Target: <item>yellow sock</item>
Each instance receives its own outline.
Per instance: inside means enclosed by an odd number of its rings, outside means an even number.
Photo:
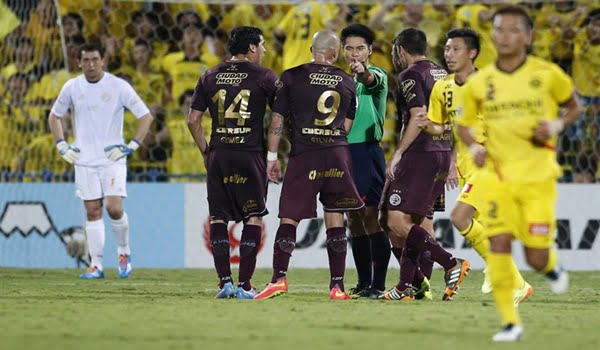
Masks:
[[[545,274],[551,272],[556,271],[557,267],[558,260],[557,253],[555,249],[550,248],[549,251],[548,262],[546,266],[543,270],[542,272]]]
[[[513,274],[515,289],[520,289],[524,287],[525,283],[525,281],[517,267],[511,254],[510,261],[510,267],[513,271]]]
[[[494,299],[502,320],[502,325],[513,324],[520,324],[521,322],[516,308],[513,302],[513,292],[515,288],[515,280],[514,271],[510,266],[512,263],[512,255],[505,253],[495,253],[491,252],[488,256],[487,265],[488,273],[492,286]]]
[[[473,247],[482,258],[487,262],[487,257],[489,253],[489,249],[490,245],[487,237],[484,233],[484,228],[479,222],[472,218],[472,223],[467,229],[463,231],[459,231],[465,238],[471,247]]]

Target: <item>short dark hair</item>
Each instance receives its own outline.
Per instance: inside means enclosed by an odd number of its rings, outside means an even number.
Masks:
[[[179,12],[176,17],[176,23],[179,24],[179,23],[182,19],[184,16],[191,15],[195,18],[197,23],[202,24],[203,22],[201,18],[195,10],[191,9],[187,9]]]
[[[62,17],[62,21],[63,21],[68,18],[72,19],[75,21],[78,28],[81,32],[83,30],[84,22],[82,18],[79,14],[71,12],[69,12]]]
[[[480,35],[475,31],[470,28],[461,28],[457,29],[453,29],[446,34],[448,39],[458,38],[462,38],[469,49],[473,49],[477,50],[477,54],[475,56],[473,60],[475,60],[479,54],[481,50]]]
[[[261,40],[260,36],[263,35],[262,30],[256,27],[248,26],[241,26],[233,29],[230,34],[230,38],[228,42],[228,49],[231,55],[244,54],[248,53],[250,44],[257,45],[259,44]]]
[[[399,33],[396,37],[392,42],[394,45],[399,46],[403,48],[411,55],[425,55],[427,51],[427,39],[426,34],[422,31],[418,29],[412,28],[407,28]]]
[[[147,11],[139,10],[137,11],[136,11],[132,14],[131,19],[132,22],[136,22],[138,19],[145,18],[147,19],[156,25],[160,25],[160,20],[157,14],[153,12]]]
[[[104,49],[100,44],[94,43],[85,43],[80,47],[78,55],[78,59],[81,60],[83,51],[84,52],[92,52],[96,51],[99,52],[101,58],[103,58],[105,53]]]
[[[139,38],[137,39],[136,39],[134,43],[134,47],[137,46],[141,45],[146,47],[148,50],[153,51],[153,47],[152,46],[148,41],[144,39]]]
[[[364,39],[368,45],[372,45],[375,37],[375,33],[368,27],[364,25],[360,24],[351,24],[342,30],[341,35],[341,39],[342,45],[345,45],[345,42],[348,37],[359,37]]]
[[[527,30],[530,31],[533,29],[533,22],[527,11],[524,7],[516,5],[508,5],[502,7],[495,11],[494,16],[493,14],[493,19],[500,15],[513,15],[521,17],[525,25]]]

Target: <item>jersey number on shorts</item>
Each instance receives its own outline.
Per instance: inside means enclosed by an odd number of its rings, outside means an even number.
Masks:
[[[225,125],[225,119],[229,118],[233,119],[237,119],[237,125],[242,127],[245,123],[245,120],[249,118],[251,113],[247,111],[249,98],[252,90],[246,89],[241,90],[235,97],[229,106],[225,111],[225,103],[227,92],[225,89],[221,89],[212,97],[212,101],[218,104],[218,114],[219,126],[224,127]],[[234,111],[239,104],[240,105],[238,113]]]
[[[317,110],[321,113],[325,114],[329,114],[326,119],[314,119],[314,125],[319,126],[326,126],[332,123],[335,119],[337,115],[339,106],[341,98],[338,92],[333,90],[327,90],[321,94],[317,102]],[[327,102],[330,97],[332,97],[333,101],[329,107],[326,106]]]

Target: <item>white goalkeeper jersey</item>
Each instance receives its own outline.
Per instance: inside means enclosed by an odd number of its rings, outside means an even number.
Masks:
[[[83,74],[67,81],[50,111],[58,117],[63,117],[72,107],[73,119],[73,127],[75,139],[74,146],[80,149],[80,157],[74,164],[82,166],[97,166],[115,163],[107,158],[104,149],[108,146],[124,143],[123,132],[124,108],[128,109],[137,119],[151,112],[128,82],[105,71],[102,79],[94,83],[88,82]],[[125,157],[117,162],[126,162]]]

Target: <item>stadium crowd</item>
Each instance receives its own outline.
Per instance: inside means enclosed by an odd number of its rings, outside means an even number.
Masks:
[[[86,42],[101,43],[106,49],[107,70],[131,83],[156,119],[140,150],[128,160],[129,173],[133,181],[194,181],[202,178],[206,172],[200,153],[187,129],[185,120],[198,79],[207,69],[232,56],[226,50],[229,31],[238,25],[255,25],[264,31],[267,51],[263,65],[277,73],[310,60],[308,47],[314,32],[327,28],[339,31],[349,23],[363,23],[377,31],[371,62],[387,71],[391,88],[396,80],[391,58],[391,41],[400,30],[411,27],[423,30],[427,35],[431,59],[443,66],[443,50],[446,32],[453,27],[471,27],[482,36],[482,51],[474,64],[480,68],[495,60],[496,53],[491,41],[491,17],[496,6],[464,1],[457,5],[403,4],[351,5],[320,2],[307,2],[299,5],[279,4],[229,4],[137,2],[106,0],[59,0],[60,8],[56,9],[54,0],[6,0],[0,3],[1,24],[0,29],[0,86],[2,101],[0,108],[0,181],[63,181],[72,179],[72,170],[55,151],[54,142],[47,125],[47,117],[51,106],[66,81],[79,73],[78,58],[79,48]],[[535,21],[532,53],[558,64],[571,75],[584,108],[584,115],[561,135],[558,156],[564,171],[562,182],[596,182],[600,180],[600,172],[597,165],[600,155],[600,8],[596,0],[525,3]],[[390,88],[383,146],[388,160],[394,149],[400,125]],[[135,117],[126,116],[124,128],[125,139],[130,139],[135,132]],[[203,129],[210,133],[210,119],[205,117]],[[69,118],[64,118],[66,134],[70,131]],[[347,65],[340,60],[339,66],[346,69]]]

